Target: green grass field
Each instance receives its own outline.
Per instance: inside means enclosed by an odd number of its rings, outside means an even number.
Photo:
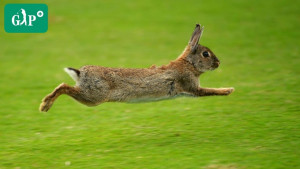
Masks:
[[[2,25],[0,27],[0,168],[30,169],[35,168],[121,169],[229,169],[284,168],[291,169],[300,168],[300,70],[299,66],[300,22],[299,1],[286,0],[246,1],[233,0],[223,1],[161,1],[157,0],[137,1],[105,1],[95,0],[83,1],[77,0],[61,1],[57,0],[37,1],[14,1],[2,0],[0,4],[1,11],[7,3],[46,3],[49,8],[49,28],[46,34],[6,34]],[[60,97],[48,113],[40,113],[38,109],[41,99],[59,84],[63,82],[74,85],[72,79],[62,70],[67,66],[78,68],[83,65],[90,64],[114,67],[130,67],[139,68],[166,64],[177,57],[182,51],[187,43],[196,23],[200,23],[206,27],[200,43],[211,48],[221,61],[220,67],[216,71],[208,72],[201,76],[201,85],[205,87],[235,87],[236,91],[227,97],[180,98],[166,101],[137,104],[115,103],[106,103],[96,107],[87,107],[66,96]],[[0,12],[0,24],[3,23],[3,13]]]

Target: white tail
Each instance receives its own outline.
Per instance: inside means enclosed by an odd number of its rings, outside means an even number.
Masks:
[[[79,80],[80,71],[76,69],[70,68],[64,68],[64,71],[69,74],[70,77],[77,83]]]

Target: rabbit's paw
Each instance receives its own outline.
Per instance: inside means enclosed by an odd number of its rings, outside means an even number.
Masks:
[[[42,112],[47,112],[51,107],[53,103],[54,102],[50,99],[52,98],[48,96],[46,97],[45,97],[40,105],[39,110]]]
[[[230,94],[234,91],[234,88],[232,87],[230,88],[225,88],[225,95],[229,95]]]

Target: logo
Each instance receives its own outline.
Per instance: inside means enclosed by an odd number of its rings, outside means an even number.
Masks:
[[[47,31],[48,29],[48,6],[45,4],[8,4],[5,6],[4,13],[4,23],[5,31],[8,33],[43,33]]]

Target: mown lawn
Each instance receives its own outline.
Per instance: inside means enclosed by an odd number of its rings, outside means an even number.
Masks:
[[[0,4],[2,12],[6,3],[46,3],[49,8],[49,28],[46,34],[6,34],[3,25],[3,11],[0,16],[0,168],[84,168],[171,169],[194,169],[198,168],[211,169],[300,168],[300,95],[299,64],[300,24],[299,1],[286,0],[244,1],[235,0],[199,1],[160,1],[156,0],[136,1],[104,1],[96,0],[82,1],[78,0],[14,1],[2,0]],[[40,113],[38,109],[41,99],[55,87],[62,82],[74,84],[72,80],[62,69],[67,66],[78,68],[83,65],[90,64],[115,67],[134,67],[138,68],[166,64],[177,57],[185,47],[194,28],[194,24],[199,22],[206,27],[200,44],[210,47],[221,61],[221,66],[213,72],[208,72],[201,77],[201,85],[207,87],[235,87],[236,91],[227,97],[183,98],[159,102],[136,104],[114,103],[106,103],[97,107],[86,107],[65,96],[60,97],[48,113]]]

